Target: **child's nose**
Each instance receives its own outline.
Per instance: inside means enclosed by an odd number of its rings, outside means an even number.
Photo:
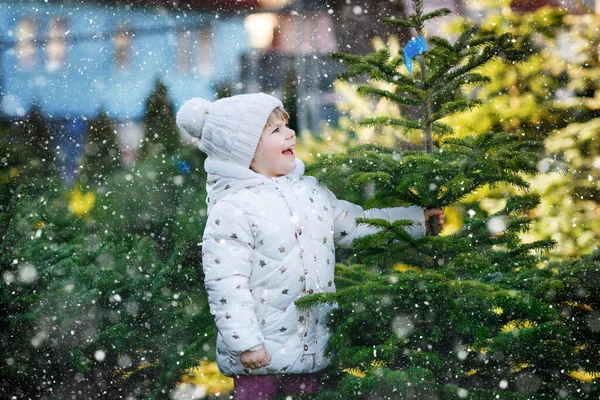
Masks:
[[[295,131],[293,129],[289,128],[287,128],[288,132],[287,137],[289,139],[293,137],[295,137]]]

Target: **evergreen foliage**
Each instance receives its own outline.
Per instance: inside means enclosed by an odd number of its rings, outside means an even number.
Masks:
[[[295,68],[290,68],[286,73],[284,81],[284,91],[282,101],[282,103],[289,116],[288,125],[292,130],[297,131],[298,129],[298,77]]]
[[[91,217],[102,225],[102,229],[114,232],[119,231],[126,235],[134,235],[139,234],[151,237],[157,244],[159,253],[165,258],[170,254],[178,241],[183,240],[194,244],[187,253],[185,263],[191,265],[201,265],[201,255],[199,245],[206,215],[205,190],[204,155],[196,149],[182,146],[175,123],[174,109],[169,99],[167,89],[159,82],[157,88],[148,99],[145,121],[145,131],[148,135],[152,132],[162,132],[151,140],[144,139],[139,157],[132,169],[123,169],[114,173],[109,177],[98,198]]]
[[[108,177],[123,168],[120,146],[118,142],[114,124],[104,110],[99,113],[97,118],[89,123],[85,147],[78,178],[82,185],[93,188],[105,185]]]
[[[478,134],[491,130],[502,130],[526,139],[544,140],[547,155],[538,165],[539,170],[550,173],[528,178],[528,182],[541,194],[542,201],[534,212],[537,218],[532,227],[531,237],[557,240],[558,245],[553,251],[558,255],[576,256],[581,253],[591,253],[600,241],[600,221],[596,216],[600,210],[600,199],[596,190],[600,160],[596,137],[600,108],[598,82],[600,75],[597,32],[597,19],[592,15],[568,15],[559,8],[544,7],[532,13],[521,14],[505,8],[502,12],[491,12],[482,23],[482,29],[489,34],[497,34],[504,31],[513,31],[520,47],[527,52],[522,64],[492,62],[482,68],[482,72],[491,78],[492,84],[478,89],[474,95],[484,103],[470,113],[459,114],[445,121],[454,128],[458,136]],[[457,24],[461,32],[472,25],[464,20]],[[501,198],[506,188],[486,196]]]
[[[202,357],[213,356],[208,344],[214,341],[212,323],[204,296],[198,289],[199,276],[196,266],[180,264],[187,245],[182,244],[175,248],[168,260],[161,261],[151,240],[137,236],[119,237],[112,234],[97,234],[85,229],[88,223],[69,214],[65,199],[51,194],[41,197],[29,194],[22,185],[13,198],[1,227],[0,262],[2,273],[0,305],[2,309],[0,339],[3,357],[3,378],[0,384],[0,397],[64,399],[69,398],[165,398],[187,369],[196,365]]]
[[[374,193],[365,203],[365,207],[385,207],[413,204],[426,208],[454,207],[463,213],[464,224],[457,233],[413,238],[405,231],[408,221],[359,220],[380,229],[376,234],[355,241],[353,249],[360,264],[351,267],[337,266],[338,293],[309,295],[297,302],[303,308],[322,301],[339,304],[329,317],[332,334],[328,349],[333,357],[333,370],[347,372],[331,390],[317,395],[317,399],[423,398],[519,399],[596,398],[600,393],[597,381],[600,371],[596,296],[587,286],[600,270],[597,255],[563,264],[547,264],[542,254],[554,246],[553,239],[523,242],[521,236],[531,228],[530,212],[540,203],[538,194],[526,192],[530,185],[524,176],[537,174],[543,147],[536,137],[527,138],[494,129],[477,135],[453,135],[454,129],[442,119],[482,104],[467,91],[491,81],[479,71],[497,57],[512,65],[529,51],[509,35],[483,34],[475,27],[466,31],[452,44],[441,38],[427,38],[431,49],[420,58],[414,80],[402,73],[402,55],[384,50],[364,56],[336,53],[349,67],[341,79],[353,79],[368,74],[369,82],[360,85],[357,92],[367,97],[384,98],[400,106],[410,106],[410,112],[394,118],[381,117],[362,120],[363,125],[383,125],[407,132],[421,131],[425,149],[404,151],[366,144],[345,153],[322,157],[308,169],[326,184],[363,190],[370,185]],[[419,36],[427,19],[448,13],[443,10],[422,16],[422,3],[415,0],[414,13],[407,20],[387,19],[397,26],[414,28]],[[512,187],[496,210],[490,211],[482,207],[476,192],[506,186]],[[383,90],[370,84],[374,81],[384,81],[392,88]],[[575,373],[580,370],[592,378],[583,379]]]
[[[139,152],[138,159],[144,160],[150,157],[159,157],[166,153],[171,154],[181,147],[181,142],[175,120],[175,114],[173,106],[168,95],[168,89],[161,80],[157,80],[154,88],[146,103],[146,110],[143,118],[144,130],[144,135]]]
[[[24,120],[16,122],[10,125],[5,121],[1,121],[0,136],[0,207],[7,206],[17,187],[21,184],[29,185],[31,190],[41,193],[58,184],[59,176],[59,171],[50,133],[47,122],[44,118],[38,106],[34,106]]]
[[[26,152],[20,156],[26,158],[25,173],[30,176],[37,178],[43,177],[47,178],[58,174],[58,170],[52,141],[53,141],[46,122],[38,105],[34,105],[25,119],[18,127],[17,132],[19,139],[23,141],[22,149]]]
[[[103,114],[91,124],[88,145],[83,168],[88,193],[68,192],[59,178],[57,169],[43,162],[55,159],[46,123],[38,111],[15,128],[2,126],[2,139],[0,143],[2,191],[0,222],[0,308],[0,347],[3,358],[0,398],[137,398],[156,399],[173,397],[178,383],[189,369],[214,358],[214,329],[201,283],[199,243],[205,217],[205,177],[202,171],[203,158],[197,150],[184,148],[179,143],[170,145],[154,144],[154,154],[139,161],[132,170],[122,169],[112,122]],[[149,120],[148,125],[161,126],[160,121]],[[173,149],[169,152],[158,153],[159,149]],[[156,118],[164,118],[164,114],[151,114]]]

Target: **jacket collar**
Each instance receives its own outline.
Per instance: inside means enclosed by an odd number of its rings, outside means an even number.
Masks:
[[[214,204],[226,196],[242,189],[263,185],[277,185],[286,182],[291,182],[299,179],[304,175],[305,169],[304,163],[296,157],[296,167],[288,174],[280,177],[270,178],[255,172],[248,168],[229,162],[216,160],[209,157],[205,161],[204,166],[207,173],[207,180],[206,184],[208,213]]]

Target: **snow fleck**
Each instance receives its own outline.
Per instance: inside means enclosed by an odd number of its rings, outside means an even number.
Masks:
[[[353,10],[352,10],[355,15],[359,15],[363,13],[362,7],[361,7],[357,5],[353,7]]]
[[[106,356],[106,354],[104,350],[97,350],[94,354],[94,356],[96,360],[101,362],[105,360]]]
[[[4,282],[8,285],[12,284],[13,281],[14,283],[15,278],[14,274],[10,272],[6,271],[8,272],[4,272],[3,276]]]
[[[501,380],[499,384],[499,387],[502,389],[506,389],[508,386],[508,381],[506,380]]]
[[[172,390],[169,394],[169,398],[172,400],[192,400],[205,398],[207,396],[207,392],[205,387],[188,384],[181,384],[183,385],[178,385],[176,389]]]
[[[414,329],[414,325],[412,320],[409,316],[403,315],[398,315],[393,318],[392,323],[392,329],[398,337],[403,338],[409,336]]]
[[[137,316],[137,315],[139,311],[139,307],[138,303],[134,301],[131,301],[125,304],[125,309],[127,313],[133,316]]]
[[[42,344],[43,340],[48,338],[48,334],[44,331],[42,331],[38,333],[37,332],[36,336],[31,339],[31,341],[30,341],[32,346],[37,348],[38,347]]]
[[[494,235],[502,232],[507,229],[507,224],[506,217],[501,216],[497,216],[490,219],[487,224],[487,227],[490,233]]]
[[[124,355],[120,357],[119,358],[117,362],[118,366],[122,368],[127,368],[132,366],[132,362],[131,358],[128,355]]]
[[[457,392],[458,397],[461,398],[467,398],[468,396],[468,392],[467,390],[463,388],[459,388]]]
[[[591,332],[600,332],[600,312],[598,311],[593,311],[588,317],[587,325]]]
[[[473,218],[476,214],[476,211],[472,209],[471,209],[467,212],[469,216],[469,217]]]
[[[120,295],[119,294],[115,294],[111,296],[110,295],[109,301],[112,303],[117,303],[122,301],[122,299]]]
[[[38,273],[36,267],[30,264],[26,263],[26,264],[19,265],[18,277],[19,281],[26,284],[30,284],[36,282],[38,277]]]
[[[539,172],[544,173],[548,172],[548,171],[550,167],[550,162],[547,160],[542,160],[538,162],[537,167],[537,168]]]

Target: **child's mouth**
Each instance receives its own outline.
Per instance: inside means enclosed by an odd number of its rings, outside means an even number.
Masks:
[[[287,149],[283,151],[282,154],[287,155],[294,155],[294,153],[292,149]]]

